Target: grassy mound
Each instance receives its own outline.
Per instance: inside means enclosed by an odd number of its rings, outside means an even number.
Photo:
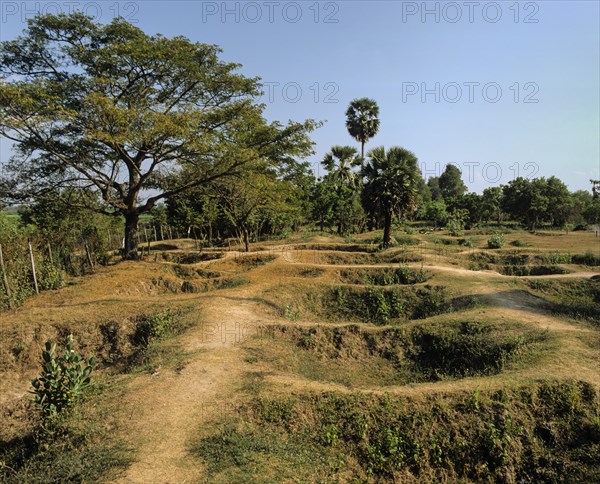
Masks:
[[[422,319],[432,316],[475,306],[478,301],[473,297],[464,297],[452,299],[446,287],[425,285],[417,287],[393,287],[387,288],[371,287],[367,288],[340,286],[327,289],[322,296],[321,307],[321,315],[330,319],[343,319],[367,322],[380,325],[390,324],[409,319]]]
[[[372,285],[407,285],[425,282],[430,277],[423,269],[417,270],[404,266],[399,268],[365,269],[346,269],[339,271],[339,275],[342,282],[349,284]]]
[[[235,258],[234,262],[241,267],[246,270],[250,270],[257,267],[264,265],[276,259],[276,257],[271,255],[262,256],[260,255],[254,255],[250,256],[240,256]]]
[[[179,253],[175,253],[164,252],[162,255],[163,260],[180,264],[194,264],[200,262],[215,260],[222,258],[224,254],[221,252],[195,252]]]
[[[572,482],[597,482],[600,478],[600,421],[598,417],[598,397],[593,387],[583,382],[551,381],[494,392],[452,393],[420,398],[401,397],[389,394],[377,395],[326,393],[270,397],[257,396],[224,423],[220,432],[198,439],[194,451],[207,465],[211,480],[220,482],[235,481],[255,482],[272,475],[279,480],[313,481],[325,478],[332,481],[421,482],[473,481],[482,482],[561,482],[566,478]]]
[[[496,374],[508,368],[515,368],[530,364],[540,354],[549,338],[548,333],[519,325],[499,325],[470,321],[419,324],[411,328],[399,328],[379,330],[365,330],[355,325],[340,327],[317,327],[309,328],[282,326],[270,326],[261,332],[261,337],[246,343],[252,362],[264,362],[281,371],[298,374],[308,379],[335,382],[349,387],[397,385],[445,379]]]
[[[591,279],[567,280],[537,280],[527,281],[528,287],[538,296],[542,297],[550,303],[551,310],[556,314],[563,315],[587,321],[599,328],[600,328],[600,279],[592,278]]]

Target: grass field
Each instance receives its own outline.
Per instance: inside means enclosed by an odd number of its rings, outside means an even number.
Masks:
[[[140,262],[123,262],[99,269],[96,274],[70,280],[63,289],[41,293],[14,311],[0,314],[0,474],[2,482],[390,482],[493,482],[596,482],[600,481],[600,240],[591,232],[508,232],[502,249],[487,249],[492,231],[467,231],[458,238],[441,231],[396,231],[397,247],[377,251],[378,232],[346,239],[322,234],[299,233],[286,240],[255,244],[248,255],[236,250],[195,250],[193,240],[165,241]],[[62,340],[72,332],[82,354],[94,354],[98,361],[91,390],[69,418],[63,434],[45,450],[34,448],[30,380],[40,372],[40,351],[47,338]],[[160,336],[147,337],[148,322],[161,321]]]

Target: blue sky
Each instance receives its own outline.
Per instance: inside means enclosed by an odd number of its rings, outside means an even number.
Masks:
[[[266,117],[282,120],[312,118],[328,122],[314,134],[317,154],[310,159],[319,174],[319,161],[333,144],[359,145],[346,133],[344,113],[350,100],[357,97],[372,97],[380,104],[381,131],[366,147],[401,145],[415,152],[426,175],[438,174],[447,162],[459,165],[469,189],[475,191],[509,181],[516,176],[558,176],[573,190],[590,188],[589,178],[600,178],[600,20],[599,1],[484,2],[316,1],[273,1],[247,2],[146,1],[142,2],[2,2],[1,39],[14,38],[24,27],[23,20],[35,10],[65,11],[76,6],[106,24],[118,12],[149,33],[161,33],[167,36],[183,35],[193,40],[221,46],[223,59],[243,64],[242,73],[261,77],[266,84]]]

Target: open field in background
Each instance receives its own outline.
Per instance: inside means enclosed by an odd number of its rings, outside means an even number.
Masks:
[[[390,481],[580,481],[600,481],[600,239],[592,232],[505,232],[506,243],[502,249],[487,249],[492,230],[466,231],[459,237],[413,229],[395,231],[396,247],[379,252],[380,231],[350,238],[300,232],[285,240],[253,244],[248,255],[233,247],[198,250],[195,240],[185,239],[156,242],[142,262],[123,262],[97,269],[96,274],[70,279],[65,287],[30,298],[17,310],[0,313],[0,475],[3,482],[95,481],[156,482]],[[96,355],[99,367],[93,375],[94,386],[69,420],[67,432],[46,452],[31,454],[30,382],[39,372],[39,355],[46,338],[62,340],[72,332],[82,353]]]

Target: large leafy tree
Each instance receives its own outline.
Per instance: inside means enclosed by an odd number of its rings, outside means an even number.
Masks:
[[[379,113],[379,108],[377,104],[373,99],[365,98],[359,98],[352,101],[346,111],[346,126],[349,133],[354,139],[361,143],[361,156],[364,161],[365,155],[364,148],[366,143],[377,134],[380,126]]]
[[[489,187],[483,190],[482,197],[481,215],[483,219],[487,221],[491,219],[495,219],[499,227],[502,220],[502,187]]]
[[[313,121],[268,124],[262,116],[263,106],[256,103],[261,90],[257,79],[244,77],[237,72],[239,64],[221,62],[218,47],[190,41],[183,37],[166,38],[160,35],[150,36],[122,19],[116,19],[108,25],[99,25],[80,13],[69,15],[44,15],[31,19],[23,36],[1,44],[0,133],[14,143],[14,155],[9,166],[11,187],[25,197],[35,197],[47,190],[63,187],[93,189],[101,195],[103,206],[97,210],[125,217],[125,258],[137,258],[136,233],[140,214],[148,212],[160,201],[228,175],[238,174],[245,164],[265,159],[275,164],[291,156],[304,156],[311,152],[312,144],[307,135],[316,125]],[[86,204],[83,197],[77,203]]]
[[[571,212],[571,196],[565,184],[555,177],[546,178],[538,178],[531,180],[519,177],[503,186],[502,209],[515,219],[525,223],[529,229],[534,231],[543,223],[549,223],[555,226],[561,226],[566,223]]]
[[[379,147],[368,152],[369,159],[362,171],[365,178],[363,193],[363,198],[367,211],[375,210],[382,214],[384,219],[384,232],[382,245],[388,248],[391,244],[391,231],[394,217],[404,216],[416,210],[419,198],[419,179],[421,175],[417,158],[411,151],[401,147],[392,147],[386,152],[385,147]]]
[[[454,165],[450,164],[447,164],[445,170],[440,176],[438,181],[441,194],[444,200],[447,202],[454,198],[460,198],[466,192],[467,188],[462,179],[462,174],[460,169]]]
[[[431,196],[432,201],[443,201],[444,199],[439,183],[440,177],[430,177],[427,182],[427,186],[429,189]]]

